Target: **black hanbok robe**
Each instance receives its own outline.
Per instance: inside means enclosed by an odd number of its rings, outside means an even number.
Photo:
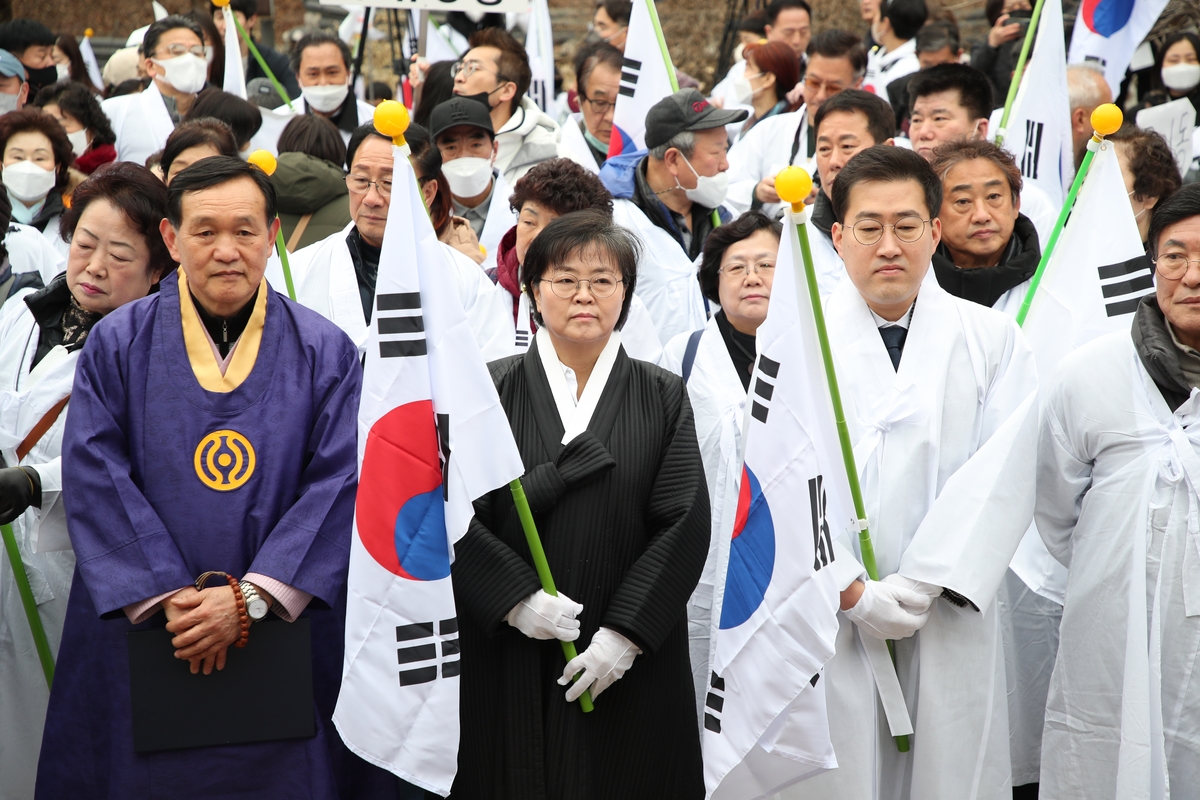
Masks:
[[[594,711],[585,715],[556,682],[566,666],[560,642],[531,640],[504,620],[511,608],[541,587],[508,488],[480,497],[469,531],[457,544],[452,573],[459,616],[462,653],[459,771],[450,797],[460,800],[651,800],[704,797],[703,772],[688,649],[686,604],[699,578],[708,551],[709,500],[687,392],[680,378],[650,363],[632,360],[620,349],[587,431],[563,447],[564,429],[535,343],[526,354],[491,363],[490,367],[527,470],[523,480],[558,590],[584,606],[577,648],[582,654],[601,625],[630,638],[642,651],[625,675],[596,699]]]

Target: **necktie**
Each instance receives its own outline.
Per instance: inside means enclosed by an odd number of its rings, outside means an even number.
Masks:
[[[889,325],[878,329],[894,367],[897,372],[908,330],[898,325]]]

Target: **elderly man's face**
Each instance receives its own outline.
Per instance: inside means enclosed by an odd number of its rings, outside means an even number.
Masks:
[[[371,182],[366,192],[360,194],[354,191],[349,192],[349,210],[360,235],[366,243],[374,247],[381,247],[386,226],[391,194],[390,184],[392,179],[394,160],[391,142],[378,136],[367,136],[356,151],[350,171],[350,176],[364,178]]]
[[[229,182],[184,195],[181,204],[181,224],[177,231],[164,219],[160,229],[171,255],[185,271],[192,294],[211,315],[225,317],[235,314],[249,302],[261,284],[279,225],[278,219],[267,223],[264,197],[257,185],[249,178],[239,178]]]
[[[1193,216],[1166,227],[1158,237],[1156,269],[1157,273],[1156,294],[1159,306],[1179,341],[1192,347],[1200,347],[1200,216]],[[1176,265],[1171,262],[1187,260],[1186,264]]]
[[[669,150],[665,162],[680,184],[685,189],[695,189],[699,184],[698,177],[712,177],[728,170],[728,138],[724,127],[694,132],[695,148],[690,158],[686,158],[677,151]],[[688,163],[692,166],[689,170]]]
[[[958,139],[976,140],[986,137],[988,120],[984,118],[973,118],[969,110],[962,103],[961,93],[957,88],[918,97],[912,107],[909,133],[914,149],[927,160],[932,160],[934,149],[942,143]]]
[[[943,179],[944,196],[940,213],[943,240],[953,255],[955,265],[961,268],[985,267],[998,265],[1013,233],[1019,210],[1019,197],[1015,198],[1006,175],[996,163],[985,157],[961,161],[949,169]]]

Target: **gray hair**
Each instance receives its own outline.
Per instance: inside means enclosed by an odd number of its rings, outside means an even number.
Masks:
[[[1094,108],[1101,104],[1112,102],[1112,92],[1105,78],[1103,69],[1097,64],[1084,62],[1067,66],[1067,82],[1070,109],[1085,108]]]
[[[661,145],[649,150],[650,157],[662,161],[667,151],[673,148],[679,150],[689,161],[695,151],[695,136],[693,131],[682,131]]]

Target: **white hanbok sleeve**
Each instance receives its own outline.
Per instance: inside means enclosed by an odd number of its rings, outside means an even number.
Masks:
[[[1049,552],[1065,566],[1070,566],[1070,540],[1082,510],[1083,498],[1092,482],[1092,463],[1077,453],[1077,445],[1071,441],[1063,425],[1063,403],[1066,384],[1060,380],[1055,385],[1047,401],[1040,433],[1037,472],[1037,494],[1035,517],[1038,531]]]

